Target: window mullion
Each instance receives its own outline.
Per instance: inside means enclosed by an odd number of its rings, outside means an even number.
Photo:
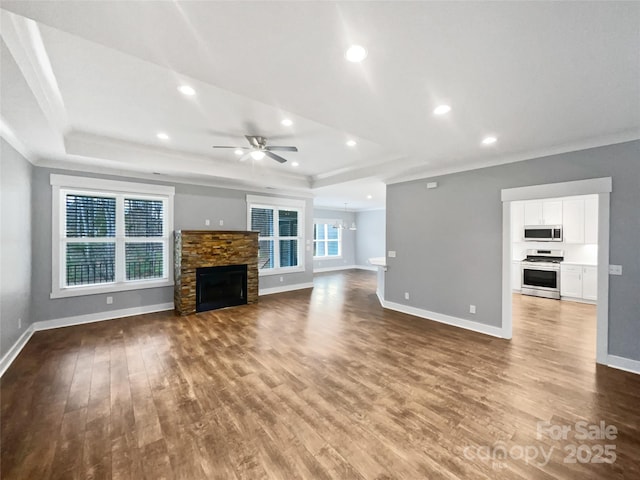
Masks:
[[[125,281],[126,264],[125,253],[125,232],[124,209],[124,195],[116,195],[116,251],[115,274],[115,282],[120,283]]]
[[[274,221],[273,230],[274,247],[273,252],[274,250],[274,268],[280,268],[280,255],[279,228],[278,230],[279,224],[279,209],[275,207],[273,211],[274,213],[273,217]]]

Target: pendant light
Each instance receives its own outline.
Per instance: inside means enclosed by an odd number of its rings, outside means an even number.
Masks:
[[[358,230],[357,229],[355,222],[352,222],[350,227],[346,224],[344,220],[336,220],[335,225],[334,223],[333,228],[344,230],[348,229],[352,231]],[[344,212],[347,213],[347,203],[345,203]]]

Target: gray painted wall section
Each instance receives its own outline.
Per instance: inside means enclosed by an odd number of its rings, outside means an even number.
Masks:
[[[0,359],[4,356],[32,322],[32,316],[30,310],[32,261],[31,252],[32,228],[31,221],[32,165],[8,144],[4,139],[0,139]],[[22,319],[22,326],[18,329],[18,319]]]
[[[313,259],[314,269],[323,268],[334,268],[355,265],[355,238],[358,231],[342,230],[342,253],[341,258],[337,258],[329,259],[330,258]],[[314,208],[313,219],[338,219],[350,225],[355,221],[356,213],[342,210]]]
[[[386,214],[385,210],[367,211],[357,212],[356,217],[356,222],[358,228],[356,238],[356,265],[368,265],[368,259],[374,257],[385,257],[385,251]]]
[[[50,173],[54,173],[147,183],[154,183],[175,186],[176,191],[174,201],[174,229],[247,230],[246,193],[269,196],[261,193],[245,192],[228,189],[149,181],[126,177],[92,174],[35,167],[33,177],[33,223],[34,245],[33,250],[32,315],[33,321],[40,321],[138,307],[169,303],[173,301],[173,287],[143,289],[130,291],[55,299],[50,299],[52,262],[51,255],[52,229]],[[313,282],[312,261],[312,250],[305,252],[305,272],[260,277],[260,289]],[[307,240],[312,238],[313,199],[306,199],[306,213],[305,232]],[[106,305],[106,295],[113,296],[113,304]],[[210,227],[205,226],[205,219],[210,219]],[[224,226],[219,226],[219,220],[224,220]]]
[[[387,250],[397,250],[397,257],[387,259],[385,300],[495,326],[501,325],[502,221],[501,189],[602,177],[612,177],[613,188],[610,206],[610,263],[623,265],[623,276],[610,276],[609,311],[609,353],[640,361],[640,140],[514,163],[387,186]],[[426,190],[426,181],[438,181],[438,189]],[[469,304],[477,305],[477,315],[469,314]],[[410,292],[411,300],[403,300],[405,291]]]

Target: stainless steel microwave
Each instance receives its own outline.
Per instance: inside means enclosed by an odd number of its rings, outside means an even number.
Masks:
[[[530,225],[524,227],[524,240],[527,241],[562,242],[563,238],[562,225]]]

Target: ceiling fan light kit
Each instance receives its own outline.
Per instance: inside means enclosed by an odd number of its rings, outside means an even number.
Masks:
[[[351,226],[348,226],[346,222],[343,220],[336,220],[336,221],[332,226],[333,228],[341,230],[348,230],[346,229],[353,231],[357,230],[357,227],[354,221],[351,224]],[[347,203],[345,203],[344,211],[347,213]]]
[[[213,146],[213,148],[220,149],[235,149],[237,155],[238,151],[249,150],[249,152],[239,159],[243,161],[249,158],[256,160],[261,160],[266,156],[280,163],[285,163],[288,161],[281,156],[272,152],[276,151],[299,152],[296,146],[273,146],[267,145],[267,138],[262,136],[246,135],[245,136],[251,147],[227,146]]]

